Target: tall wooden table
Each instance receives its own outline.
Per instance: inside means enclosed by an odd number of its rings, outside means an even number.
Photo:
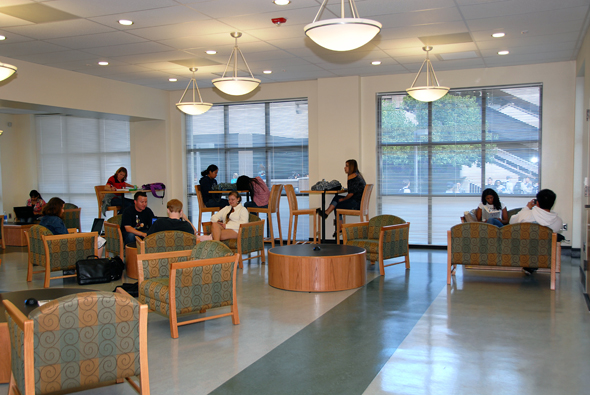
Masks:
[[[343,190],[318,190],[320,191],[310,190],[300,191],[300,193],[315,194],[321,194],[322,198],[322,206],[321,204],[322,213],[324,213],[326,208],[325,207],[325,202],[326,194],[330,194],[333,195],[345,192],[348,191],[345,189],[341,189]],[[322,225],[321,243],[325,243],[326,239],[325,224],[325,219],[323,216],[321,217]]]

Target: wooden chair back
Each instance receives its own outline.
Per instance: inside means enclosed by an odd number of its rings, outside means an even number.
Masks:
[[[204,208],[206,207],[204,202],[203,199],[201,188],[201,186],[199,185],[195,185],[195,194],[196,192],[199,208],[203,207]]]
[[[280,199],[283,186],[283,184],[276,184],[271,187],[271,191],[270,195],[269,204],[270,213],[276,213],[279,211]]]
[[[298,210],[298,206],[297,199],[295,194],[294,187],[290,184],[285,184],[284,187],[288,200],[288,201],[290,213],[291,216],[294,211]]]
[[[364,189],[360,208],[360,219],[361,221],[365,221],[369,219],[369,209],[370,199],[374,185],[375,184],[367,184]]]

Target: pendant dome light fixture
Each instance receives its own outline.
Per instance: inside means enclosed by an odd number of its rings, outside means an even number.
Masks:
[[[189,69],[193,74],[191,79],[184,92],[180,100],[176,105],[178,109],[186,114],[191,115],[198,115],[202,114],[206,112],[212,107],[212,103],[207,103],[203,102],[195,77],[195,73],[198,69],[193,67]],[[191,85],[192,82],[192,102],[182,102],[182,101],[188,90]],[[200,102],[196,102],[195,91],[195,87],[198,94]]]
[[[426,58],[421,67],[410,88],[406,89],[407,93],[415,99],[424,102],[431,102],[439,99],[446,95],[450,88],[448,87],[440,86],[429,57],[429,52],[434,48],[430,46],[426,46],[422,48],[426,53]],[[426,86],[422,86],[414,87],[414,86],[420,75],[425,65],[426,65]]]
[[[0,64],[0,81],[2,81],[8,78],[14,74],[17,70],[17,67],[9,64],[1,63]]]
[[[235,39],[235,45],[233,49],[223,74],[221,78],[213,79],[212,82],[216,88],[229,95],[240,96],[248,93],[252,91],[260,84],[261,80],[254,77],[247,63],[243,54],[237,45],[238,38],[242,36],[242,32],[233,32],[229,34]],[[238,77],[237,73],[238,53],[241,57],[251,77]],[[226,73],[229,66],[233,59],[233,77],[226,77]]]
[[[326,7],[328,0],[324,0],[312,23],[305,26],[304,31],[306,35],[319,45],[333,51],[349,51],[360,47],[366,44],[374,38],[381,30],[382,24],[373,20],[360,18],[355,4],[353,0],[347,0],[353,17],[345,18],[345,0],[341,0],[341,18],[328,19],[317,21],[321,14]]]

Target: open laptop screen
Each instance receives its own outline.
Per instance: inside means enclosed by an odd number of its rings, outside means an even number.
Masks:
[[[102,234],[104,219],[99,218],[95,218],[92,225],[91,232],[97,232],[100,234]]]

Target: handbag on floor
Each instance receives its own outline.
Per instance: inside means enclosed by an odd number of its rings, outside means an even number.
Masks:
[[[117,256],[111,259],[107,258],[99,258],[95,255],[91,255],[85,259],[76,262],[77,283],[80,285],[107,283],[120,279],[124,268],[124,264],[119,256]]]

